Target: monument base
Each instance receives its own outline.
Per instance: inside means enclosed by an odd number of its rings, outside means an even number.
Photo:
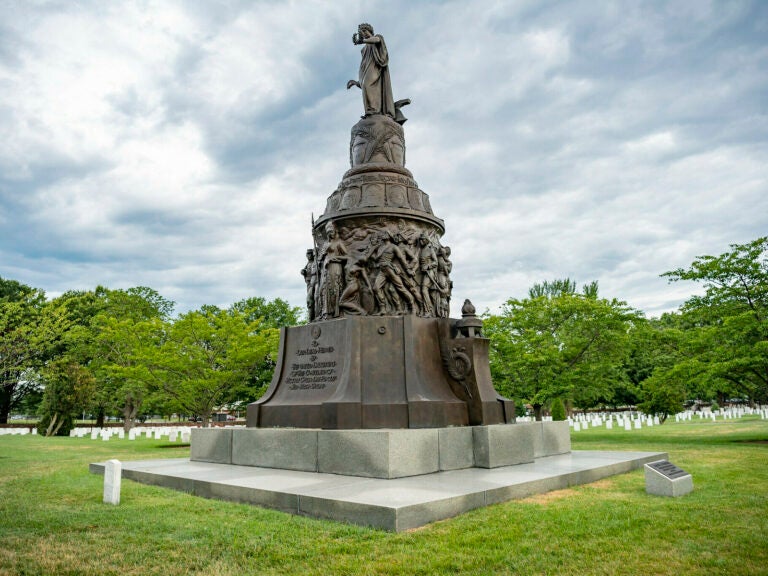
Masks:
[[[276,427],[338,430],[377,429],[416,429],[501,424],[514,422],[514,404],[498,395],[492,385],[488,357],[490,340],[480,337],[466,337],[461,331],[461,321],[444,318],[424,318],[410,316],[369,316],[349,317],[282,329],[279,350],[273,380],[262,398],[247,407],[247,424],[248,428],[271,428]]]
[[[539,422],[504,425],[419,429],[351,430],[218,428],[192,430],[191,460],[195,461],[389,479],[476,467],[488,469],[533,462],[537,458],[570,452],[570,435],[568,422]]]
[[[533,463],[491,469],[471,468],[396,479],[380,479],[191,461],[187,459],[152,460],[123,463],[123,478],[182,491],[202,497],[253,504],[294,514],[345,522],[397,532],[415,528],[485,506],[587,483],[642,467],[645,463],[667,458],[666,453],[590,451],[574,451],[567,454],[537,458]],[[90,465],[91,473],[103,474],[103,462]]]

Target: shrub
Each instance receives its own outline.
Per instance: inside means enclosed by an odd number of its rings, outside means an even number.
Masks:
[[[566,419],[566,414],[565,407],[562,400],[560,398],[556,398],[552,400],[550,410],[553,421],[562,421]]]

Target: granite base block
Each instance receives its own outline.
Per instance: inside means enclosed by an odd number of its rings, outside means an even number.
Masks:
[[[493,468],[534,462],[534,445],[537,433],[540,437],[541,431],[540,423],[523,423],[511,425],[497,425],[473,427],[473,437],[475,466],[483,468]]]
[[[318,470],[318,430],[307,429],[233,429],[232,434],[232,464],[238,465],[308,471],[314,472]]]
[[[396,430],[333,430],[321,431],[318,438],[318,472],[390,479],[438,472],[439,465],[438,429],[401,429]]]
[[[194,461],[212,462],[226,464],[232,464],[232,435],[233,429],[219,428],[196,428],[191,431],[191,446],[190,459]]]
[[[567,421],[550,421],[548,422],[541,422],[542,436],[542,443],[541,452],[535,454],[535,457],[548,456],[561,454],[565,454],[571,451],[570,428]]]
[[[439,456],[439,469],[442,471],[469,468],[474,466],[474,456],[473,431],[471,427],[455,427],[453,428],[443,428],[438,430]]]

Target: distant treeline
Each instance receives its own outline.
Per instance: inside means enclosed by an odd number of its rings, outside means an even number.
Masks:
[[[664,419],[692,400],[768,402],[768,237],[742,245],[733,244],[724,255],[697,257],[689,268],[663,273],[670,281],[702,282],[705,295],[690,297],[678,311],[653,320],[619,300],[601,297],[596,281],[580,288],[569,278],[534,284],[525,298],[507,300],[500,314],[484,316],[484,335],[491,339],[491,369],[495,387],[502,394],[515,399],[518,406],[530,406],[538,417],[550,409],[633,406]],[[303,312],[280,299],[248,298],[225,308],[209,306],[173,316],[174,304],[147,286],[115,291],[101,286],[89,291],[71,291],[49,301],[42,290],[0,276],[0,423],[6,423],[11,412],[40,415],[40,433],[51,435],[68,433],[76,416],[92,413],[100,424],[108,416],[119,416],[128,429],[147,414],[186,414],[200,417],[206,426],[214,410],[225,405],[243,405],[260,397],[271,379],[278,347],[279,328],[304,322]]]

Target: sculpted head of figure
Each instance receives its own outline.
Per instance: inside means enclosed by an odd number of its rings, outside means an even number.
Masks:
[[[361,23],[358,27],[358,32],[361,37],[366,38],[373,36],[374,31],[372,25],[365,23]]]
[[[372,236],[371,240],[372,246],[376,246],[389,240],[389,236],[388,232],[384,231],[378,231]]]
[[[314,259],[315,254],[313,249],[307,249],[306,254],[307,259],[310,260],[310,261]]]
[[[419,237],[418,241],[421,246],[425,246],[429,243],[429,239],[426,234],[422,233]]]
[[[337,232],[335,226],[333,223],[334,222],[330,222],[326,225],[325,230],[326,234],[329,240],[335,238],[337,234]]]

